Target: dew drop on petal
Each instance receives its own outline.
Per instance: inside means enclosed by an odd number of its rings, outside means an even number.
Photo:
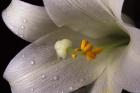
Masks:
[[[69,90],[73,90],[73,89],[72,85],[70,88],[69,86]]]
[[[53,79],[54,80],[59,80],[59,77],[58,76],[54,76]]]
[[[43,78],[47,77],[43,74],[42,76],[41,74],[41,78],[45,79]]]
[[[23,53],[22,57],[25,58],[25,55]]]
[[[22,24],[21,29],[25,29],[25,28]]]
[[[33,65],[36,63],[32,60],[31,62],[30,60],[30,64]]]
[[[34,90],[34,88],[31,88],[32,93]]]
[[[64,91],[61,91],[61,93],[64,93]]]
[[[25,19],[22,21],[25,23],[28,21]]]

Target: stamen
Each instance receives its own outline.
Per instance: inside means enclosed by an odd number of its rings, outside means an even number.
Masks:
[[[72,57],[74,59],[78,58],[77,57],[77,54],[74,54],[73,52]]]
[[[81,49],[84,49],[86,45],[88,42],[87,40],[82,40],[81,45]]]
[[[87,60],[90,61],[96,58],[97,55],[103,51],[103,49],[101,48],[94,48],[92,44],[88,41],[86,40],[82,40],[80,48],[73,49],[72,47],[72,43],[71,40],[67,39],[64,39],[56,42],[54,47],[56,51],[58,58],[64,58],[62,59],[66,58],[67,54],[71,54],[72,59],[76,59],[78,55],[85,56],[86,56]]]
[[[86,54],[87,60],[90,60],[88,61],[95,59],[96,58],[96,54],[91,51],[88,51]]]
[[[102,48],[96,48],[94,49],[92,44],[88,41],[86,40],[82,40],[80,48],[78,48],[74,49],[74,52],[72,54],[72,58],[75,59],[76,59],[78,54],[84,54],[82,55],[86,56],[87,60],[90,61],[96,58],[97,54],[101,53],[103,50]]]
[[[95,50],[94,48],[92,52],[95,52],[93,53],[98,54],[102,52],[104,50],[101,48],[95,48]]]
[[[78,52],[82,50],[80,48],[76,48],[75,51]]]
[[[93,47],[89,42],[84,48],[83,50],[82,48],[83,52],[86,52],[92,50]]]

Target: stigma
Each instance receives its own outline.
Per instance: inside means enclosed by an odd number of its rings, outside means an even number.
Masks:
[[[58,59],[59,58],[65,59],[68,53],[67,53],[69,48],[73,47],[72,46],[72,41],[68,39],[64,39],[60,40],[56,42],[54,47],[56,51]]]

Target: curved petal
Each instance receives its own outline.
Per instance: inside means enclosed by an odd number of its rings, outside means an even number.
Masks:
[[[111,60],[110,58],[110,62],[108,62],[108,64],[106,68],[106,70],[104,70],[103,74],[99,77],[95,83],[91,92],[92,93],[121,93],[123,88],[121,84],[120,85],[120,81],[119,79],[117,75],[116,77],[116,73],[118,73],[118,70],[121,64],[121,61],[117,59],[119,59],[121,55],[119,54],[123,54],[124,51],[121,50],[125,50],[126,47],[121,47],[117,49],[111,54],[114,54],[110,56]]]
[[[83,87],[75,91],[71,92],[72,93],[89,93],[92,87],[94,82],[93,83]]]
[[[93,90],[92,88],[91,93],[121,93],[122,92],[122,88],[118,85],[117,86],[117,82],[116,84],[115,81],[113,77],[110,77],[112,76],[108,74],[110,73],[106,72],[101,76],[99,77],[101,78],[98,78],[94,86],[93,85]]]
[[[129,18],[126,14],[122,13],[122,11],[123,5],[125,0],[116,0],[118,1],[110,0],[101,0],[103,3],[107,8],[108,12],[111,12],[113,15],[114,21],[115,19],[118,25],[123,25],[121,26],[125,25],[123,23],[130,25],[133,25],[134,27],[134,23],[133,20]]]
[[[93,82],[103,71],[106,65],[106,56],[103,52],[100,56],[103,58],[98,58],[94,61],[96,62],[86,62],[86,61],[85,57],[80,57],[79,55],[78,59],[74,60],[73,60],[69,57],[63,60],[58,60],[56,56],[56,54],[54,48],[53,48],[56,41],[65,38],[72,40],[73,44],[73,47],[79,47],[80,43],[80,41],[84,38],[88,38],[80,34],[67,29],[62,29],[59,31],[54,32],[51,34],[47,35],[44,37],[34,42],[30,45],[21,51],[10,63],[5,71],[4,76],[9,82],[11,86],[13,93],[31,93],[32,90],[35,93],[58,93],[56,92],[67,93],[76,90],[81,87],[89,84]],[[104,62],[102,61],[100,60],[104,60]]]
[[[118,78],[120,81],[120,82],[124,89],[125,89],[131,92],[140,92],[140,71],[139,73],[140,67],[140,61],[139,59],[140,55],[139,48],[140,50],[140,45],[139,41],[140,37],[139,38],[140,34],[140,30],[134,27],[126,25],[127,24],[122,25],[126,28],[124,29],[127,29],[128,33],[130,34],[131,40],[127,49],[125,53],[123,55],[122,53],[122,58],[120,58],[121,60],[121,64],[118,70]]]
[[[123,23],[127,23],[126,24],[134,26],[135,24],[133,20],[126,15],[127,14],[122,13],[122,17],[121,15]]]
[[[139,93],[140,91],[140,71],[139,73],[140,67],[140,63],[139,59],[140,55],[140,45],[139,41],[140,37],[139,38],[140,34],[140,30],[135,27],[134,26],[127,23],[126,25],[126,23],[122,21],[121,16],[122,7],[121,7],[124,1],[125,0],[120,0],[115,2],[117,3],[114,3],[114,0],[108,0],[110,2],[107,2],[109,7],[111,7],[109,8],[113,10],[112,11],[116,16],[119,20],[119,23],[129,35],[131,40],[130,41],[129,45],[126,51],[122,56],[120,59],[121,59],[121,65],[119,67],[117,75],[116,73],[116,77],[117,77],[119,82],[122,86],[125,89],[131,92]],[[114,8],[117,7],[119,8]],[[108,1],[106,0],[104,0],[106,1]]]
[[[48,15],[45,11],[44,7],[43,7],[32,5],[23,1],[19,0],[12,0],[11,4],[9,6],[6,10],[3,11],[2,16],[5,23],[12,31],[14,33],[18,36],[21,37],[21,38],[31,42],[37,39],[45,34],[49,33],[57,29],[56,25],[51,21]]]
[[[107,8],[108,6],[108,11],[109,9],[116,18],[121,20],[122,11],[122,7],[124,2],[124,0],[101,0],[104,4],[104,6],[105,4]]]
[[[125,0],[121,0],[117,1],[114,3],[114,0],[105,0],[105,1],[112,11],[119,21],[119,24],[123,27],[124,31],[128,33],[130,37],[130,39],[131,39],[127,49],[125,53],[121,54],[121,58],[119,58],[120,64],[121,64],[118,68],[116,75],[117,78],[120,85],[125,89],[131,92],[138,93],[140,92],[140,71],[139,73],[140,67],[140,59],[139,61],[140,53],[140,42],[139,44],[140,36],[140,30],[135,27],[130,23],[129,25],[127,22],[127,24],[123,21],[121,17],[122,7],[121,7],[124,1]]]
[[[73,29],[93,38],[96,38],[103,37],[109,34],[114,33],[119,33],[124,32],[120,30],[115,21],[112,14],[104,4],[101,0],[44,0],[46,11],[47,9],[48,14],[55,24],[61,27],[62,26],[67,26]]]

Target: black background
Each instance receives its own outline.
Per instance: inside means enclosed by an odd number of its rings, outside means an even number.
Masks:
[[[9,84],[4,80],[2,76],[5,69],[8,64],[13,57],[23,48],[29,44],[29,42],[27,42],[19,38],[15,35],[7,28],[2,19],[0,15],[0,93],[11,93]],[[140,5],[139,0],[125,0],[125,3],[123,8],[123,12],[125,13],[135,21],[135,23],[136,27],[140,28]],[[5,9],[8,6],[11,1],[12,0],[0,0],[0,14],[4,8]],[[43,4],[42,0],[23,0],[23,1],[37,5],[42,6],[43,6]],[[124,90],[123,91],[122,93],[130,93]]]

